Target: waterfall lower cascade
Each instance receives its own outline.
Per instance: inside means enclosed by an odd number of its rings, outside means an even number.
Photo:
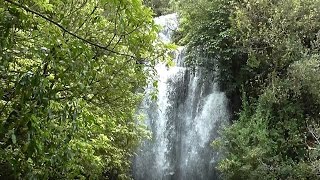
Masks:
[[[227,108],[228,100],[223,92],[219,91],[219,86],[214,77],[213,73],[206,73],[200,69],[191,72],[184,64],[184,47],[179,47],[175,54],[175,67],[168,67],[164,64],[157,64],[156,69],[159,77],[158,88],[158,98],[155,102],[151,97],[146,97],[141,106],[141,112],[145,117],[145,122],[147,126],[152,133],[152,139],[144,142],[133,161],[133,176],[135,180],[202,180],[217,179],[217,175],[215,168],[219,154],[213,150],[210,144],[218,135],[218,130],[224,124],[228,123],[229,115]],[[178,26],[178,21],[177,14],[169,14],[155,19],[156,22],[164,28],[159,35],[164,42],[170,42],[172,33]]]

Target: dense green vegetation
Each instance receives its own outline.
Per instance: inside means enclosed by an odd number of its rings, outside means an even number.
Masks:
[[[172,0],[143,0],[143,2],[146,6],[150,7],[153,11],[155,16],[159,16],[167,14],[170,12],[172,12],[172,4],[175,2]]]
[[[157,40],[157,28],[154,24],[152,17],[172,12],[172,9],[178,9],[181,19],[180,30],[175,34],[176,42],[187,46],[187,60],[190,67],[202,66],[210,72],[217,71],[222,90],[226,92],[230,100],[230,109],[234,115],[232,125],[221,131],[221,138],[214,141],[213,145],[225,154],[218,167],[224,179],[320,179],[320,173],[320,25],[320,0],[182,0],[176,1],[162,0],[61,0],[2,0],[0,6],[0,179],[129,179],[130,160],[139,141],[148,136],[148,132],[141,126],[136,123],[136,108],[142,97],[142,90],[146,85],[153,71],[148,71],[146,67],[152,69],[158,56],[163,55],[163,46]],[[146,8],[143,3],[151,8]]]
[[[148,135],[145,129],[135,123],[135,110],[142,96],[140,89],[146,85],[151,72],[147,71],[146,66],[153,68],[155,56],[160,55],[161,45],[157,45],[157,28],[152,21],[153,12],[144,6],[140,0],[24,0],[17,1],[11,0],[2,0],[0,4],[0,152],[0,179],[127,179],[130,166],[130,159],[139,141]]]
[[[226,179],[320,179],[320,173],[320,84],[320,58],[319,54],[320,0],[279,0],[275,1],[265,0],[228,1],[224,0],[201,0],[197,1],[183,0],[179,2],[185,5],[180,11],[181,16],[180,43],[187,45],[188,50],[188,61],[191,66],[203,66],[210,70],[218,70],[222,88],[230,96],[233,113],[238,113],[231,126],[224,129],[221,138],[212,143],[226,154],[218,167]],[[235,100],[241,98],[242,106],[237,106]]]

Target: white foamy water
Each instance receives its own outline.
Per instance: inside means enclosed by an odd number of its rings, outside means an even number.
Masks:
[[[152,134],[152,140],[143,142],[133,162],[133,177],[137,180],[165,180],[169,179],[176,180],[204,180],[217,178],[216,172],[214,168],[218,154],[209,146],[213,139],[218,136],[217,130],[224,124],[228,123],[229,117],[227,109],[228,102],[224,93],[219,91],[218,83],[215,80],[213,73],[206,73],[202,70],[198,69],[193,73],[184,65],[185,53],[184,47],[179,47],[176,52],[174,61],[176,66],[168,68],[163,62],[156,66],[159,80],[158,85],[158,99],[152,102],[151,97],[146,97],[142,104],[141,113],[145,114],[146,119],[145,122]],[[164,28],[159,35],[162,40],[167,43],[171,41],[173,31],[178,28],[178,20],[176,13],[156,18],[155,21]]]

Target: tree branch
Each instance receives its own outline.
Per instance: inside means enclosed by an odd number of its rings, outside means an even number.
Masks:
[[[91,13],[90,14],[83,22],[78,28],[75,32],[78,32],[84,25],[90,18],[91,20],[91,17],[95,12],[98,7],[99,6],[95,6]]]
[[[309,127],[308,130],[312,135],[316,142],[320,145],[320,142],[318,138],[315,134],[314,131],[312,131]]]
[[[3,0],[6,1],[8,3],[12,4],[21,8],[28,12],[29,12],[38,16],[53,24],[58,27],[65,32],[70,35],[76,38],[85,42],[86,43],[99,48],[107,51],[111,53],[115,54],[132,58],[136,58],[135,56],[118,52],[110,49],[109,50],[107,46],[100,45],[93,42],[82,37],[81,37],[74,33],[68,30],[60,24],[51,19],[47,17],[20,4],[12,1],[10,0]]]

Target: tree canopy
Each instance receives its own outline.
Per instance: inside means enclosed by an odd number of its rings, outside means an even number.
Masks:
[[[75,179],[90,178],[125,179],[129,177],[130,159],[136,146],[142,137],[146,137],[147,133],[144,128],[136,123],[135,110],[142,97],[141,90],[146,85],[156,58],[161,50],[161,45],[157,45],[157,32],[158,28],[153,21],[153,12],[144,6],[140,0],[29,0],[16,1],[10,0],[2,0],[0,4],[0,137],[0,178],[29,179]]]
[[[179,32],[180,42],[187,45],[190,66],[202,66],[210,70],[218,71],[219,77],[222,87],[228,94],[233,112],[235,114],[233,124],[222,131],[221,138],[212,143],[223,152],[224,156],[218,167],[226,179],[319,179],[320,135],[319,84],[320,76],[318,72],[320,63],[319,54],[319,32],[320,0],[282,0],[278,1],[260,0],[235,1],[217,0],[201,0],[194,2],[187,0],[180,0],[185,7],[180,8],[181,20],[182,25]],[[241,99],[242,106],[235,107],[235,99]]]

